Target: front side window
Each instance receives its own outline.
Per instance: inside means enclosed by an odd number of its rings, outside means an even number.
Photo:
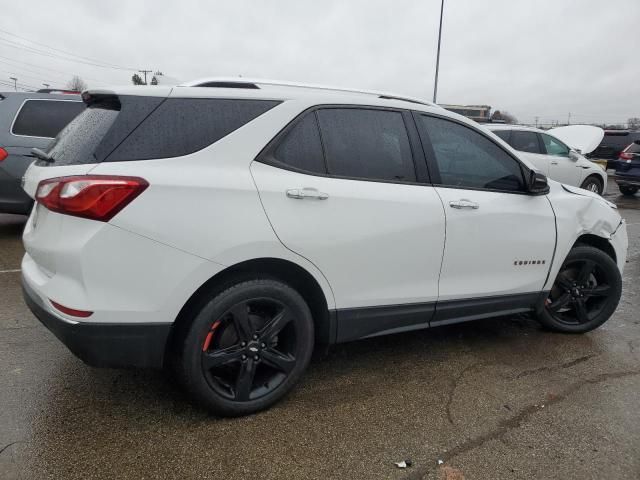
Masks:
[[[14,122],[12,129],[13,135],[53,138],[72,120],[85,109],[86,105],[82,101],[54,100],[38,100],[34,99],[25,101]]]
[[[305,115],[285,136],[273,152],[273,157],[279,162],[298,169],[314,173],[326,174],[326,169],[323,156],[321,140],[314,111]]]
[[[537,133],[532,131],[515,130],[511,132],[509,143],[515,150],[523,152],[539,154],[542,153],[541,151]]]
[[[518,162],[492,141],[470,128],[449,120],[423,115],[418,115],[417,120],[419,130],[422,137],[430,140],[434,156],[440,175],[440,184],[444,186],[519,192],[526,191],[521,168]]]
[[[408,136],[402,114],[395,111],[358,108],[328,108],[318,110],[317,114],[327,163],[328,173],[332,175],[365,179],[409,182],[417,180]]]
[[[555,138],[549,135],[545,134],[541,134],[546,151],[547,155],[562,156],[568,156],[570,149],[564,144]]]

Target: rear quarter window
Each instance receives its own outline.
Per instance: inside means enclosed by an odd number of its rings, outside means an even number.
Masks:
[[[116,161],[139,160],[167,158],[188,155],[204,148],[216,142],[280,103],[280,101],[244,99],[207,99],[169,98],[163,102],[107,157],[105,161]]]
[[[85,105],[82,101],[62,100],[33,99],[25,101],[19,111],[12,126],[11,133],[15,135],[26,136],[53,138],[72,120],[85,109]]]

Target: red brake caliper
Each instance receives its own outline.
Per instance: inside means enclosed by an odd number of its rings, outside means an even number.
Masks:
[[[202,351],[206,351],[208,350],[214,334],[216,330],[219,326],[220,324],[220,320],[219,320],[215,322],[214,322],[212,326],[205,339],[203,346]]]

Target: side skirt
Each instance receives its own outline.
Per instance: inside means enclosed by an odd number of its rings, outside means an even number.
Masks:
[[[340,343],[360,339],[389,334],[429,328],[430,327],[516,314],[533,312],[540,306],[543,299],[548,296],[548,292],[536,292],[532,293],[486,297],[413,304],[340,309],[331,312],[331,317],[335,318],[337,324],[336,343]]]

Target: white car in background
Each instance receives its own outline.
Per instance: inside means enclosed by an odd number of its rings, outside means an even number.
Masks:
[[[541,172],[550,178],[561,183],[582,188],[602,195],[606,189],[607,181],[607,175],[603,168],[582,156],[589,153],[599,145],[604,135],[604,131],[597,127],[582,125],[575,125],[557,128],[546,131],[526,126],[498,124],[488,126],[489,129],[516,150],[523,153],[526,158]]]

